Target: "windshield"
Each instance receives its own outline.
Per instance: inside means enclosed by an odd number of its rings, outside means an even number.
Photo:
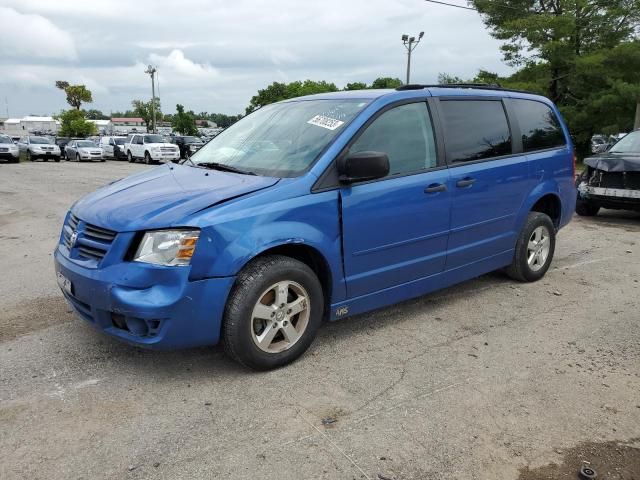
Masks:
[[[124,145],[126,138],[115,138],[113,139],[116,145]]]
[[[30,143],[33,144],[50,144],[50,142],[47,138],[43,137],[30,137]]]
[[[96,146],[93,142],[89,141],[78,141],[77,144],[78,147],[96,147]]]
[[[630,133],[624,137],[613,146],[608,152],[615,153],[629,153],[640,154],[640,131],[637,131]]]
[[[163,143],[165,142],[164,138],[160,135],[145,135],[144,138],[144,143]]]
[[[362,100],[320,100],[298,101],[268,105],[245,117],[225,130],[200,149],[191,159],[196,164],[216,163],[261,175],[277,177],[291,177],[298,176],[308,168],[320,153],[335,137],[369,102]]]
[[[12,144],[13,142],[11,138],[7,137],[0,136],[0,144],[5,144],[10,143]]]

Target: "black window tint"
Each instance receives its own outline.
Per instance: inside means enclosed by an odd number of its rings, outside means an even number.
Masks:
[[[523,147],[525,152],[561,146],[566,144],[565,138],[559,122],[554,112],[546,105],[540,102],[520,99],[513,99],[512,103],[514,111],[517,117],[522,135]]]
[[[449,162],[465,162],[485,159],[510,154],[512,150],[511,136],[505,112],[501,101],[477,100],[447,100],[441,102],[447,150]]]
[[[354,142],[350,149],[350,153],[365,151],[376,151],[385,153],[389,156],[390,170],[390,175],[410,173],[434,167],[437,165],[434,135],[426,104],[421,102],[403,105],[391,109],[383,113],[371,123],[358,139]]]

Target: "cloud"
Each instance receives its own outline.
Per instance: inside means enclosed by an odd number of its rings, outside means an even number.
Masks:
[[[149,57],[150,62],[155,65],[160,69],[167,71],[170,76],[177,75],[181,75],[193,79],[205,80],[214,78],[219,75],[215,68],[208,64],[204,64],[197,63],[185,57],[183,51],[178,49],[174,49],[166,56],[153,53]]]
[[[0,18],[2,18],[2,25],[0,29],[0,57],[9,58],[38,59],[59,59],[72,60],[77,58],[77,52],[73,39],[69,33],[61,29],[45,17],[35,14],[23,14],[11,8],[0,7]]]

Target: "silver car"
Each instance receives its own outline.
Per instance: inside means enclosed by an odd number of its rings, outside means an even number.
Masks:
[[[45,161],[52,159],[59,163],[61,153],[60,148],[49,139],[49,138],[41,136],[26,136],[19,139],[18,144],[20,155],[24,155],[28,161],[34,161],[39,158]]]
[[[104,162],[105,160],[102,149],[93,142],[89,140],[72,140],[65,146],[65,154],[67,159],[72,161],[74,160],[79,162],[87,160],[90,161],[99,161]]]

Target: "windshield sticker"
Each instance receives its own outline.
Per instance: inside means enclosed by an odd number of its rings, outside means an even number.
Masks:
[[[335,130],[345,123],[340,120],[335,119],[321,115],[317,115],[307,122],[307,123],[331,130]]]

